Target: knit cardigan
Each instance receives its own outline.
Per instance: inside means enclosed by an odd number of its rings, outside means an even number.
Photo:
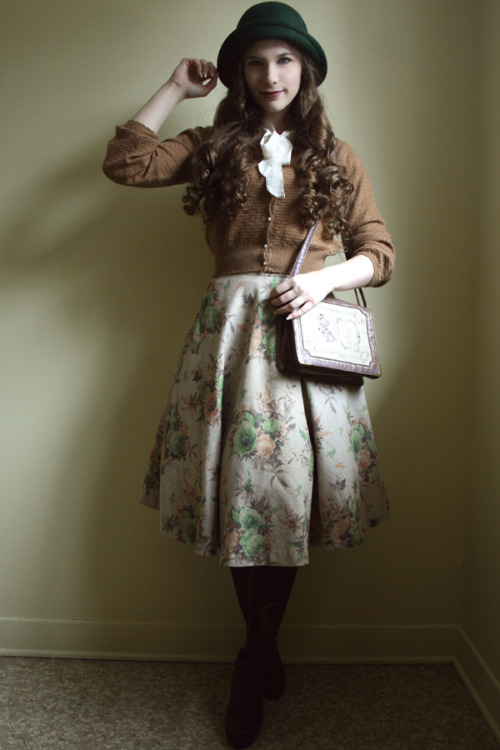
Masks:
[[[302,222],[300,212],[301,187],[296,175],[293,164],[283,167],[285,198],[276,198],[268,193],[265,182],[257,167],[252,168],[246,190],[249,199],[233,220],[221,217],[208,221],[205,227],[207,243],[215,258],[214,276],[248,272],[289,273],[307,231]],[[116,127],[116,135],[109,143],[103,167],[105,175],[118,184],[141,187],[160,187],[191,182],[190,155],[210,134],[211,128],[197,128],[186,130],[178,136],[160,142],[157,134],[139,122],[130,119],[125,125]],[[336,160],[345,167],[345,175],[355,187],[350,198],[348,217],[350,233],[346,256],[366,255],[373,262],[374,274],[369,286],[380,286],[390,279],[394,265],[394,247],[376,205],[372,190],[362,161],[347,143],[338,140]],[[324,267],[325,257],[339,252],[339,242],[335,239],[326,239],[318,226],[301,272],[318,270]]]

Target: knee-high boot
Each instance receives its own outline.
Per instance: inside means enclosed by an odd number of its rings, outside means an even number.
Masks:
[[[276,640],[280,629],[297,571],[297,567],[269,567],[265,566],[252,569],[249,581],[247,626],[247,637],[245,647],[245,658],[262,663],[263,670],[263,697],[276,700],[282,697],[285,687],[285,671],[280,656]]]
[[[231,568],[234,583],[239,603],[247,625],[246,645],[239,653],[234,670],[230,698],[225,717],[226,736],[232,748],[248,748],[257,738],[263,718],[262,697],[277,699],[283,695],[285,683],[285,672],[277,649],[276,639],[286,608],[296,574],[296,568],[263,566],[248,568]]]
[[[285,685],[285,672],[280,656],[276,640],[298,569],[294,567],[277,567],[264,566],[258,567],[230,568],[239,604],[247,626],[247,633],[244,654],[246,661],[260,661],[262,668],[262,696],[275,701],[283,696]]]

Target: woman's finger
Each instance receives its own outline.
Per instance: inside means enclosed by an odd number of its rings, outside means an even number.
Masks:
[[[311,301],[306,302],[299,308],[290,313],[287,317],[288,321],[299,317],[311,310],[314,305]]]
[[[279,284],[271,291],[270,298],[271,300],[276,298],[280,296],[284,293],[291,289],[292,285],[291,283],[291,279],[287,279]]]
[[[303,305],[309,304],[310,301],[305,298],[301,296],[295,296],[292,300],[276,309],[276,314],[289,314],[294,312],[299,309],[302,309]]]
[[[217,85],[218,79],[218,74],[216,70],[214,76],[209,76],[206,83],[203,85],[205,95],[209,94],[215,87]]]
[[[282,306],[294,299],[297,295],[296,290],[288,290],[271,300],[271,304],[276,307]]]

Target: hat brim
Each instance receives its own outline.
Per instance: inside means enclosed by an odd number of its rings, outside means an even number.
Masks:
[[[217,66],[220,80],[226,87],[230,88],[235,63],[244,49],[256,42],[265,39],[278,39],[286,41],[307,53],[316,65],[318,70],[318,86],[325,79],[327,71],[327,62],[325,54],[321,46],[310,34],[299,31],[295,28],[288,28],[282,23],[260,22],[254,26],[250,25],[243,28],[238,28],[229,35],[223,43],[220,49],[217,61]]]

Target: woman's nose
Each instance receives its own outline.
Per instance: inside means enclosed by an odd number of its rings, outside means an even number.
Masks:
[[[275,66],[270,64],[266,68],[265,72],[266,76],[266,80],[269,84],[273,84],[276,83],[277,79],[277,75],[276,68]]]

